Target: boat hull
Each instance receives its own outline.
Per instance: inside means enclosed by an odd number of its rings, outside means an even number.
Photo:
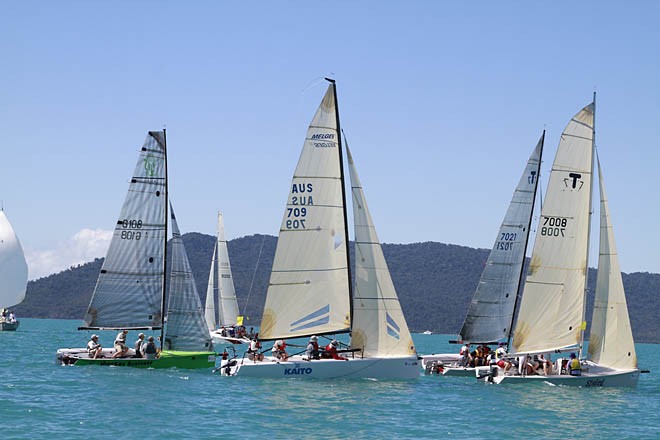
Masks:
[[[0,331],[16,331],[20,324],[20,323],[21,322],[18,321],[14,322],[0,322]]]
[[[587,371],[582,373],[580,376],[562,375],[528,375],[524,376],[518,375],[504,375],[501,369],[497,368],[497,373],[493,375],[483,375],[484,380],[497,384],[518,384],[541,383],[565,386],[574,386],[587,388],[598,387],[636,387],[639,379],[640,369],[624,370],[616,370],[603,367],[594,364],[590,364]]]
[[[433,354],[420,356],[421,364],[422,368],[426,374],[432,375],[435,374],[445,376],[468,377],[475,377],[475,368],[469,367],[464,367],[460,365],[461,356],[457,354],[449,353],[444,354]]]
[[[229,345],[233,344],[235,345],[242,344],[246,344],[250,343],[250,340],[246,338],[230,337],[226,336],[222,336],[219,331],[211,331],[210,335],[214,344],[225,345]]]
[[[386,379],[414,379],[420,376],[419,363],[417,356],[392,358],[365,358],[344,360],[324,359],[308,361],[299,356],[295,356],[286,361],[279,361],[269,356],[259,363],[246,359],[235,361],[235,365],[231,366],[232,361],[229,361],[230,369],[223,368],[228,362],[224,362],[220,369],[223,375],[232,375],[248,377],[277,378],[363,378]]]
[[[151,368],[164,369],[168,368],[191,369],[211,368],[215,366],[216,352],[199,352],[171,351],[167,350],[163,351],[157,359],[133,358],[135,357],[111,358],[113,350],[105,349],[103,352],[103,356],[96,359],[90,358],[85,349],[61,349],[57,351],[56,360],[59,364],[65,365],[86,366],[92,365],[101,366],[112,366],[142,368]]]

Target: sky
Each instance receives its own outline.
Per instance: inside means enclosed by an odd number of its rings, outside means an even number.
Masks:
[[[227,239],[258,233],[277,235],[291,181],[308,125],[325,91],[324,76],[337,80],[340,115],[382,243],[440,242],[490,249],[526,160],[543,132],[547,129],[542,174],[547,176],[561,132],[570,119],[597,94],[596,129],[597,147],[604,173],[622,270],[660,273],[660,248],[657,168],[660,161],[660,1],[455,2],[425,1],[242,2],[232,1],[50,2],[28,1],[0,3],[0,200],[24,247],[32,280],[105,255],[146,131],[167,128],[170,193],[182,231],[215,234],[217,210],[224,212]],[[592,251],[591,266],[597,265],[597,251]]]

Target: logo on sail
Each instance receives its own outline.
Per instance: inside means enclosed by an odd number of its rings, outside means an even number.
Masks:
[[[152,177],[155,175],[156,165],[156,159],[151,155],[147,155],[144,160],[144,166],[145,172],[148,177]]]
[[[329,317],[330,309],[329,304],[324,306],[316,311],[309,314],[295,321],[290,324],[290,331],[293,332],[306,329],[315,327],[329,323]]]
[[[311,136],[311,140],[316,141],[322,141],[320,142],[314,142],[314,146],[318,148],[330,148],[335,147],[335,133],[318,133]]]
[[[563,179],[566,187],[572,190],[580,191],[584,185],[585,182],[582,179],[581,181],[582,175],[578,173],[569,173],[567,177]]]
[[[396,323],[389,313],[386,313],[387,329],[387,334],[395,339],[399,340],[400,338],[400,328]]]

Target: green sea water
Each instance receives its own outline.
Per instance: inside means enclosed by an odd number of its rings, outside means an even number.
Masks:
[[[522,438],[565,439],[660,439],[660,370],[654,371],[660,360],[660,345],[636,344],[640,368],[652,370],[651,374],[642,374],[637,389],[584,389],[534,384],[526,386],[499,386],[480,383],[474,379],[424,376],[412,381],[263,379],[222,377],[207,370],[146,370],[115,367],[62,367],[54,363],[57,348],[84,346],[90,333],[76,330],[80,321],[23,319],[18,332],[0,332],[0,437],[12,439],[100,439],[123,438],[155,439],[182,438],[236,438],[417,439],[454,438],[514,439]],[[447,335],[428,335],[414,334],[419,354],[454,351],[460,347],[447,344]],[[101,332],[101,343],[110,347],[114,337],[113,332]],[[131,342],[137,336],[129,333]]]

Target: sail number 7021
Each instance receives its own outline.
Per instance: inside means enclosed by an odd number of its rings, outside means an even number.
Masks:
[[[565,229],[567,225],[567,219],[559,217],[548,217],[544,216],[542,219],[542,224],[540,233],[542,236],[557,237],[565,237]]]

